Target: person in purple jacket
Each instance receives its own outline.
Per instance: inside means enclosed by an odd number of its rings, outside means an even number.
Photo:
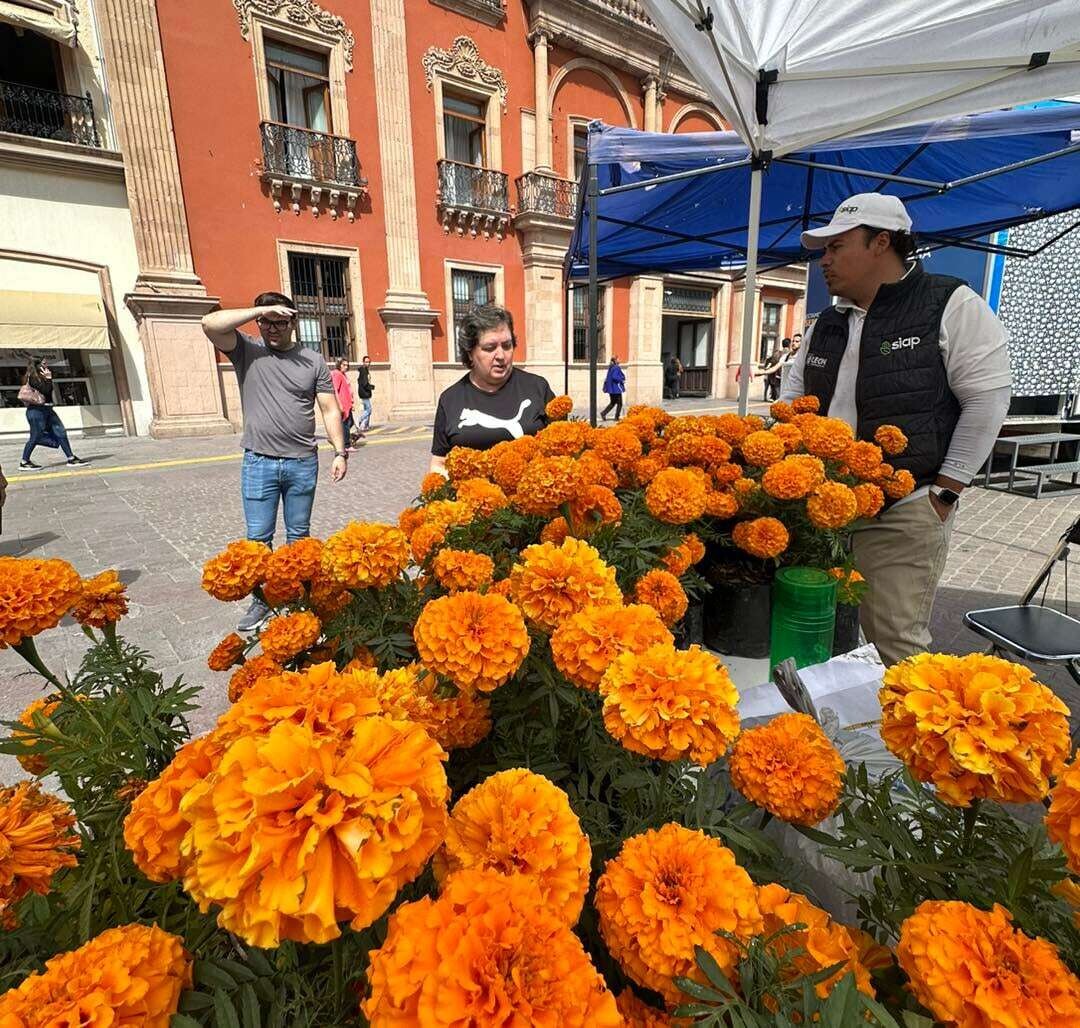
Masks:
[[[620,420],[622,409],[623,395],[625,391],[625,375],[619,364],[617,356],[612,356],[602,388],[603,392],[608,395],[610,401],[601,413],[602,420],[606,421],[609,412],[614,409],[615,413],[614,418],[616,422]]]

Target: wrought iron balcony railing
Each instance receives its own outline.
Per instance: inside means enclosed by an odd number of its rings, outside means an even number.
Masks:
[[[95,123],[93,105],[90,95],[80,96],[0,80],[0,131],[38,138],[57,140],[100,148],[101,144]]]
[[[546,173],[533,171],[520,176],[516,181],[518,199],[517,215],[534,214],[548,215],[565,219],[576,218],[578,183]]]
[[[261,122],[264,170],[267,174],[308,180],[329,185],[362,186],[367,184],[361,176],[354,140],[303,128],[272,122]]]
[[[444,229],[448,232],[453,224],[461,234],[467,229],[473,236],[479,231],[488,236],[494,231],[502,235],[509,225],[510,215],[508,177],[504,172],[447,160],[438,160],[438,202],[442,212]]]

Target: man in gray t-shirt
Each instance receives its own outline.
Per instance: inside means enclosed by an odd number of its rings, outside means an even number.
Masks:
[[[248,539],[272,545],[279,503],[283,512],[287,543],[308,536],[318,471],[314,408],[317,402],[335,452],[332,468],[332,482],[345,478],[348,455],[341,414],[327,366],[320,353],[298,345],[293,336],[296,319],[295,303],[282,293],[260,293],[251,309],[217,311],[204,316],[201,327],[214,346],[229,357],[236,370],[244,418],[241,488]],[[254,631],[271,612],[265,603],[255,598],[237,627],[242,631]],[[241,332],[239,327],[255,320],[260,332],[260,339]]]

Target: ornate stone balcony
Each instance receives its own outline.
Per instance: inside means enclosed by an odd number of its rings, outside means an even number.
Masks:
[[[490,25],[498,25],[506,19],[506,0],[431,0],[437,5]]]
[[[30,137],[73,143],[88,147],[101,148],[101,143],[95,123],[93,104],[89,94],[79,96],[0,80],[0,131]]]
[[[354,220],[357,202],[367,193],[367,180],[362,177],[354,140],[298,127],[263,121],[260,126],[263,154],[262,178],[269,184],[275,208],[279,213],[287,203],[298,215],[305,198],[313,215],[318,216],[324,201],[333,219],[345,212],[350,222]]]
[[[515,221],[519,222],[524,218],[537,215],[573,221],[576,215],[578,184],[571,180],[561,178],[550,173],[531,171],[519,177],[516,182],[518,200]]]
[[[438,160],[438,202],[444,229],[448,234],[453,227],[462,236],[467,230],[473,237],[480,233],[487,237],[496,234],[502,237],[508,229],[512,213],[509,202],[508,177],[504,172],[447,160]]]

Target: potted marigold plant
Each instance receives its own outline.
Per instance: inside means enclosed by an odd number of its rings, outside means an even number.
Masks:
[[[833,650],[834,656],[849,652],[857,647],[859,639],[859,607],[868,587],[866,580],[857,569],[850,565],[829,568],[829,574],[837,579],[837,596],[836,617]]]

